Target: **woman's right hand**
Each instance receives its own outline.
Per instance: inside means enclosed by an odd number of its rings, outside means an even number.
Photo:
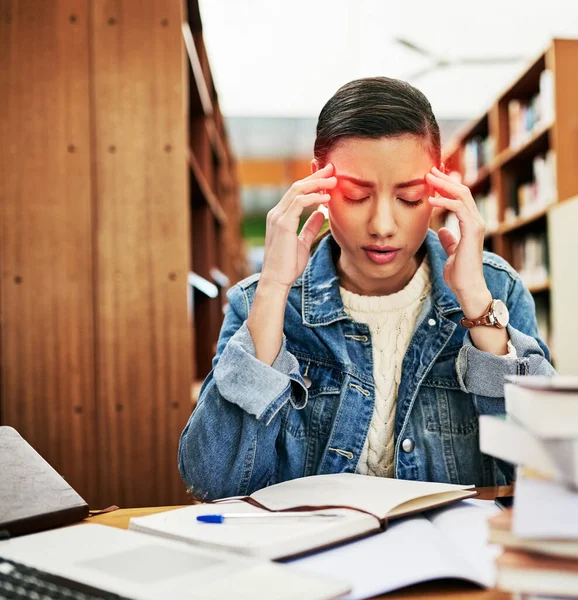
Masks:
[[[337,178],[333,176],[333,165],[329,164],[305,179],[295,182],[277,205],[267,215],[264,256],[260,282],[270,284],[288,290],[303,272],[308,261],[312,243],[322,226],[325,218],[321,212],[315,210],[305,223],[299,235],[297,233],[301,216],[305,207],[326,205],[332,197],[326,192],[337,185]]]

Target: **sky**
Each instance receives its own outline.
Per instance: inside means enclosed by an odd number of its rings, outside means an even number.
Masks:
[[[485,111],[497,96],[546,46],[551,37],[578,37],[578,0],[485,0],[479,3],[468,0],[402,0],[199,0],[205,41],[222,111],[226,117],[316,117],[326,101],[342,84],[359,77],[384,75],[408,80],[427,95],[438,119],[470,119]],[[504,65],[445,67],[415,79],[410,76],[434,63],[434,55],[445,60],[479,57],[522,57],[518,62]],[[406,39],[430,52],[433,56],[425,56],[397,42],[396,38]]]

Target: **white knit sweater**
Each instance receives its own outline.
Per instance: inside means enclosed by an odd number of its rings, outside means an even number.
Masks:
[[[361,296],[340,288],[341,295],[345,310],[355,321],[367,324],[370,330],[374,360],[373,371],[375,386],[375,406],[369,430],[357,468],[357,473],[385,477],[392,477],[394,473],[394,427],[398,388],[401,379],[402,363],[415,327],[423,302],[431,290],[429,266],[425,258],[412,279],[402,291],[386,296]]]

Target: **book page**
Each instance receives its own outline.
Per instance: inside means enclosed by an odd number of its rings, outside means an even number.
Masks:
[[[420,503],[422,509],[436,505],[435,495],[455,492],[457,499],[465,496],[464,491],[472,490],[474,486],[466,486],[375,477],[346,473],[339,474],[310,476],[281,483],[259,490],[250,496],[271,510],[278,510],[301,506],[345,506],[364,510],[383,519],[397,506],[419,498],[430,497],[432,502]],[[447,501],[447,495],[442,497]]]
[[[457,556],[466,561],[475,572],[480,582],[487,587],[493,586],[495,579],[495,560],[501,551],[499,546],[488,544],[489,525],[488,520],[501,512],[492,500],[465,500],[450,507],[440,510],[430,512],[426,516],[438,530],[445,539],[449,541]]]
[[[406,519],[391,523],[387,531],[340,547],[286,563],[295,568],[310,573],[338,578],[346,581],[352,586],[352,592],[345,598],[352,599],[365,598],[399,589],[416,583],[445,578],[455,578],[467,580],[480,585],[485,585],[478,573],[460,554],[452,543],[439,530],[435,525],[423,516]]]

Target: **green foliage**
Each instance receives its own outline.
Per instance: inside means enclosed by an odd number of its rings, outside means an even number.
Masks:
[[[266,215],[245,215],[242,225],[242,234],[249,246],[264,246],[266,231]],[[300,220],[299,231],[307,219],[309,215],[302,215]]]

